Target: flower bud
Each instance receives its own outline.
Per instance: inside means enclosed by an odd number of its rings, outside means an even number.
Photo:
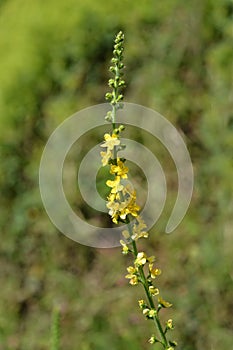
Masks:
[[[155,342],[159,342],[158,341],[154,335],[152,335],[150,339],[147,341],[151,344],[154,344]]]
[[[107,100],[111,100],[113,96],[112,97],[112,93],[108,92],[105,94],[106,101]]]
[[[109,71],[115,73],[116,71],[115,67],[111,66],[110,65]]]
[[[144,300],[142,299],[138,301],[138,302],[140,309],[143,309],[146,305]]]
[[[119,101],[123,100],[123,95],[121,93],[117,98],[117,102],[119,102]]]
[[[174,328],[172,319],[169,319],[166,323],[167,330],[168,329],[173,329]]]
[[[112,87],[114,86],[114,81],[115,83],[114,79],[109,79],[108,84],[111,88]]]
[[[112,122],[112,114],[110,110],[109,113],[108,111],[106,117],[105,115],[105,120],[109,122]]]

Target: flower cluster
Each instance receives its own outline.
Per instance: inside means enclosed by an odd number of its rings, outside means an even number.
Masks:
[[[116,153],[116,147],[120,145],[119,135],[112,133],[112,135],[108,134],[104,135],[105,142],[100,146],[106,148],[106,152],[101,152],[102,162],[103,166],[104,165],[110,164],[110,174],[114,175],[114,179],[106,181],[106,185],[111,189],[108,198],[107,208],[109,209],[109,214],[111,217],[113,222],[116,224],[120,221],[124,222],[129,214],[134,217],[138,217],[138,212],[140,208],[136,203],[136,191],[131,190],[130,186],[124,184],[124,180],[128,178],[128,169],[125,165],[125,160],[118,157],[115,159],[113,159],[113,153],[114,147]],[[138,222],[138,225],[135,225],[135,232],[139,230],[142,223]]]
[[[113,223],[118,224],[122,221],[128,228],[122,231],[123,238],[120,242],[122,246],[122,254],[131,254],[133,257],[133,264],[127,267],[127,272],[126,277],[131,285],[142,284],[148,300],[139,299],[139,306],[144,316],[149,320],[153,320],[155,324],[160,337],[151,336],[149,343],[153,344],[157,342],[161,344],[165,350],[172,350],[177,344],[173,341],[167,340],[167,332],[174,328],[172,320],[170,318],[163,327],[161,323],[159,313],[162,308],[168,308],[173,305],[161,298],[159,290],[155,284],[157,277],[161,274],[161,270],[155,265],[155,256],[148,256],[144,251],[138,251],[137,244],[138,239],[149,237],[147,226],[140,214],[140,207],[137,203],[136,192],[128,182],[128,174],[129,170],[126,164],[126,160],[118,156],[118,152],[124,148],[120,139],[120,134],[124,129],[124,125],[116,126],[116,110],[122,107],[119,102],[123,100],[123,96],[120,92],[125,83],[122,79],[122,70],[124,66],[122,58],[124,36],[121,31],[116,37],[115,42],[112,61],[113,66],[110,67],[110,71],[114,74],[114,78],[109,79],[109,85],[113,91],[106,94],[106,99],[111,103],[112,110],[107,113],[106,120],[112,123],[112,132],[104,134],[104,141],[101,145],[105,150],[100,153],[102,158],[102,166],[109,166],[109,174],[111,177],[105,182],[109,189],[109,194],[107,198],[107,207]]]
[[[137,285],[139,281],[143,283],[143,279],[141,278],[141,274],[140,267],[142,267],[146,265],[146,263],[149,263],[149,273],[147,279],[148,281],[149,291],[151,295],[152,296],[160,294],[158,288],[155,288],[152,283],[152,279],[154,279],[161,274],[161,270],[157,268],[154,268],[153,263],[155,261],[155,257],[153,256],[149,257],[148,258],[144,252],[138,252],[136,257],[134,261],[134,266],[129,266],[127,269],[128,273],[125,277],[131,280],[128,282],[132,285]],[[128,246],[127,246],[123,240],[121,240],[121,243],[123,247],[123,253],[125,249],[126,251],[125,245],[127,248],[127,252],[131,251]]]
[[[104,136],[104,138],[105,142],[100,146],[106,148],[106,151],[100,153],[102,158],[102,164],[103,166],[107,165],[110,160],[113,156],[113,153],[114,147],[118,146],[120,143],[120,141],[117,134],[114,133],[113,132],[111,136],[108,132]]]

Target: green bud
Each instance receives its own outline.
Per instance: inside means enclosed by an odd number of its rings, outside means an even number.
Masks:
[[[106,113],[108,114],[105,116],[105,120],[109,122],[112,122],[112,112],[110,111]]]
[[[153,335],[152,335],[150,339],[147,341],[151,344],[153,344],[160,341]]]
[[[124,144],[120,144],[122,145],[118,146],[117,150],[120,151],[124,150],[126,147],[126,145]]]
[[[114,45],[114,49],[117,50],[121,48],[121,43],[118,43]]]
[[[112,63],[116,64],[118,61],[118,59],[116,58],[112,58],[111,61]]]
[[[111,100],[113,96],[112,93],[107,92],[105,95],[106,100]]]
[[[123,100],[123,95],[121,93],[117,98],[117,102],[119,102],[119,101]]]
[[[118,103],[116,107],[118,109],[123,109],[124,105],[123,103]]]
[[[179,344],[175,341],[169,341],[169,344],[173,347],[175,347]]]
[[[116,43],[118,43],[123,41],[124,39],[124,35],[122,31],[121,31],[116,35],[115,42]]]
[[[114,79],[109,79],[108,84],[111,88],[112,87],[114,86],[114,81],[115,83]]]
[[[153,335],[148,341],[150,344],[154,344],[155,343],[155,339]]]
[[[109,69],[111,73],[112,72],[115,73],[116,71],[115,67],[112,66],[111,65]]]

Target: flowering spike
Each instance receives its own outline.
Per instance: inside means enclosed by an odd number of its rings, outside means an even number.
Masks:
[[[135,190],[127,182],[129,169],[126,165],[126,160],[118,156],[119,150],[123,150],[126,147],[121,142],[120,136],[125,128],[124,125],[116,126],[116,116],[117,110],[123,107],[122,101],[123,97],[122,89],[125,87],[125,82],[122,78],[124,65],[123,62],[123,52],[124,34],[120,31],[116,36],[114,44],[113,57],[111,61],[110,70],[114,75],[109,79],[108,84],[112,91],[105,93],[106,100],[110,102],[111,110],[107,114],[105,118],[107,121],[112,123],[112,132],[104,134],[104,141],[100,146],[105,149],[101,154],[103,166],[109,164],[111,179],[106,180],[106,184],[109,188],[109,194],[107,198],[107,207],[113,223],[116,224],[123,222],[127,225],[127,229],[122,231],[122,235],[124,239],[120,240],[123,254],[132,254],[133,258],[133,265],[127,267],[127,272],[126,277],[131,285],[142,284],[146,293],[147,301],[140,299],[138,303],[143,315],[148,319],[154,321],[158,332],[159,338],[152,335],[148,342],[152,344],[159,342],[165,349],[173,350],[175,342],[167,341],[167,331],[173,329],[173,325],[172,320],[168,320],[163,328],[159,316],[159,312],[161,308],[167,308],[173,305],[160,298],[156,302],[154,297],[159,294],[159,289],[152,282],[161,274],[161,270],[154,265],[155,260],[155,256],[147,256],[145,252],[137,250],[137,241],[142,238],[148,238],[149,234],[146,224],[139,213],[141,208],[137,203],[137,195]]]

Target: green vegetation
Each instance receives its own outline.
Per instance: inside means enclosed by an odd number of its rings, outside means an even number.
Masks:
[[[47,139],[56,126],[76,111],[104,101],[113,38],[120,28],[126,35],[125,52],[127,83],[125,101],[138,103],[157,110],[173,123],[184,137],[192,158],[195,174],[195,187],[190,209],[180,226],[170,235],[163,234],[177,190],[177,182],[174,164],[159,143],[152,146],[167,175],[168,195],[165,211],[150,233],[150,254],[156,253],[165,273],[160,278],[161,290],[169,291],[173,304],[172,317],[176,326],[173,332],[180,349],[189,350],[215,349],[223,350],[232,348],[232,243],[232,189],[233,108],[232,90],[233,62],[232,43],[232,20],[233,4],[231,0],[181,1],[177,0],[151,1],[98,1],[50,0],[44,1],[7,0],[0,2],[0,75],[1,79],[0,100],[0,164],[1,214],[0,219],[1,239],[0,262],[0,350],[49,350],[51,334],[51,316],[54,308],[60,310],[60,348],[73,350],[146,349],[151,346],[144,341],[151,336],[151,330],[138,312],[136,300],[141,296],[136,289],[132,290],[124,278],[126,263],[118,248],[109,250],[88,248],[73,242],[58,232],[50,222],[42,205],[38,185],[38,171],[41,154]],[[95,223],[101,219],[98,213],[90,213],[79,195],[66,186],[69,199],[77,213]],[[101,141],[102,130],[85,135],[79,142],[80,158],[93,145],[93,139]],[[151,147],[150,136],[142,133],[137,135],[141,142]],[[76,163],[72,159],[67,162],[68,171]],[[172,316],[169,309],[164,311],[168,320]]]

